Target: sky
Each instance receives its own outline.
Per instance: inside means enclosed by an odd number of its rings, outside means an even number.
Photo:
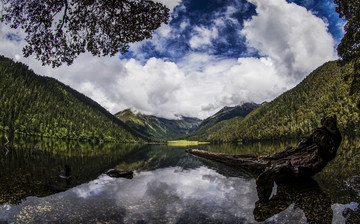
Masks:
[[[0,23],[0,54],[25,63],[39,75],[53,77],[93,99],[112,113],[116,113],[127,108],[143,113],[171,119],[176,119],[182,116],[205,118],[212,115],[225,106],[233,106],[248,102],[262,103],[271,101],[284,92],[294,87],[316,68],[328,61],[337,59],[336,48],[344,34],[343,27],[346,22],[338,17],[333,0],[157,0],[171,9],[171,17],[168,25],[164,24],[153,33],[154,38],[131,44],[129,53],[112,57],[95,57],[88,53],[79,56],[71,66],[64,65],[55,69],[50,66],[43,66],[32,57],[26,58],[22,57],[22,49],[25,45],[23,31],[14,30]]]

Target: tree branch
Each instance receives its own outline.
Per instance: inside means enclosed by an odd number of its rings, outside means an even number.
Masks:
[[[9,140],[7,136],[5,134],[4,138],[6,139],[7,142],[3,145],[6,146],[9,142]]]
[[[4,4],[4,0],[1,0],[1,7],[0,16],[1,18],[3,13],[5,2]]]
[[[9,140],[7,136],[5,135],[4,137],[6,140],[7,141],[4,145],[4,146],[6,150],[6,151],[5,155],[6,157],[9,152],[8,148],[6,146],[9,142]]]
[[[65,2],[65,7],[63,16],[61,26],[60,24],[59,30],[62,30],[62,28],[65,23],[66,18],[67,16],[68,4],[68,0],[63,1]]]

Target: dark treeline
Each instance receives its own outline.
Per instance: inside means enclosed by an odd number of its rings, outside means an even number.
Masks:
[[[115,117],[98,104],[89,98],[65,85],[53,78],[38,76],[25,65],[18,62],[14,62],[6,57],[0,56],[0,132],[11,134],[17,134],[39,136],[71,139],[105,141],[129,142],[141,140],[130,128]]]

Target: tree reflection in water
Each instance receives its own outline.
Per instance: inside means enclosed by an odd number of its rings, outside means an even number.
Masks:
[[[32,145],[12,145],[8,156],[0,156],[0,200],[0,222],[37,223],[49,222],[90,223],[98,222],[119,223],[253,223],[261,222],[272,223],[360,223],[358,191],[347,188],[344,181],[359,173],[360,156],[354,157],[349,161],[345,160],[356,152],[348,149],[358,148],[359,144],[352,146],[346,140],[337,157],[320,173],[312,179],[277,182],[276,190],[270,198],[271,190],[267,197],[259,195],[263,186],[258,185],[252,176],[218,163],[199,159],[184,153],[184,147],[171,147],[164,145],[144,145],[140,146],[130,145],[106,145],[100,146],[68,144],[60,145],[61,143],[42,145],[38,142]],[[253,151],[268,152],[283,146],[270,143],[269,147],[256,143],[255,147],[217,146],[207,145],[201,146],[206,150],[244,153]],[[112,178],[102,174],[111,167],[121,170],[134,170],[134,179]],[[60,170],[68,179],[59,177]],[[21,199],[17,205],[10,203]]]
[[[270,198],[263,198],[259,197],[259,199],[256,203],[254,211],[254,216],[257,221],[262,222],[271,217],[287,209],[290,205],[294,204],[294,208],[300,208],[304,213],[307,219],[307,222],[311,224],[326,223],[331,223],[333,218],[333,214],[331,198],[321,190],[316,181],[311,178],[307,178],[305,179],[293,179],[285,181],[277,181],[274,186],[274,190]],[[263,186],[257,185],[258,192],[262,191]]]

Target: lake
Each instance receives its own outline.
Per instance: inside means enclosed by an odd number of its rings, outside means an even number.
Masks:
[[[220,145],[179,146],[122,144],[96,144],[61,141],[55,142],[37,139],[16,139],[6,146],[1,141],[0,156],[0,223],[216,223],[360,223],[360,153],[360,139],[350,139],[344,138],[336,157],[324,170],[309,180],[273,186],[273,192],[269,200],[260,201],[257,194],[256,179],[240,171],[218,163],[197,158],[184,152],[188,147],[218,152],[264,155],[280,151],[290,145],[295,146],[298,141],[260,143],[233,145],[228,144]],[[132,178],[113,178],[104,173],[113,168],[120,170],[131,170],[135,172]]]

